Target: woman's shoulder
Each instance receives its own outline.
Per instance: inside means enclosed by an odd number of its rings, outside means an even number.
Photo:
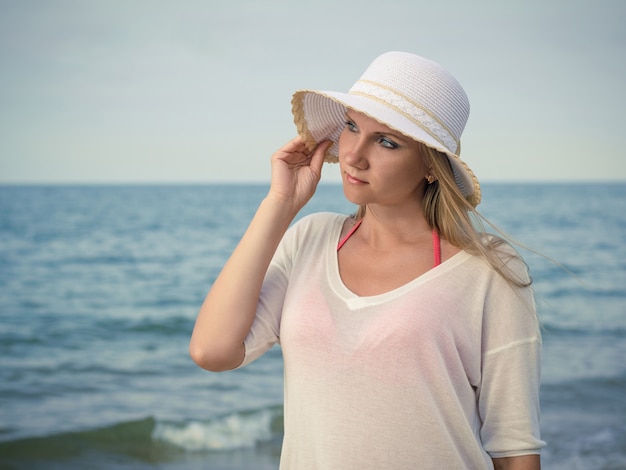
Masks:
[[[308,246],[315,244],[324,243],[337,237],[340,232],[344,222],[348,216],[342,214],[326,212],[319,212],[303,216],[293,223],[283,239],[283,243],[289,243],[296,247],[304,244]]]
[[[515,284],[524,285],[529,284],[531,280],[528,266],[521,254],[515,248],[511,242],[503,238],[493,234],[485,233],[483,236],[483,243],[490,258],[492,267],[507,279]]]

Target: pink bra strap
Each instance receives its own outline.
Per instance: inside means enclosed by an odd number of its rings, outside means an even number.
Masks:
[[[355,224],[351,229],[339,242],[337,247],[337,251],[339,251],[341,247],[342,247],[358,228],[361,224],[362,223],[362,219],[355,223]]]

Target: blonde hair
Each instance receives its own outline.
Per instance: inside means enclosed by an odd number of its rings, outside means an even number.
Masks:
[[[447,155],[422,144],[421,149],[421,156],[430,169],[436,180],[426,186],[423,201],[423,211],[429,226],[434,229],[451,244],[473,255],[479,256],[486,260],[507,282],[519,287],[529,287],[533,281],[529,278],[525,280],[514,274],[507,266],[512,259],[524,262],[520,255],[510,247],[511,240],[476,210],[474,206],[463,196],[457,185]],[[495,229],[501,235],[486,234],[485,224]],[[355,217],[360,220],[365,213],[365,206],[360,206]]]

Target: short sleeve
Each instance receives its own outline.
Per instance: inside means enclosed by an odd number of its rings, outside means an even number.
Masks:
[[[481,437],[484,448],[493,458],[514,456],[538,453],[545,444],[540,437],[540,417],[539,392],[541,368],[541,338],[533,294],[530,287],[517,287],[509,283],[499,275],[494,272],[491,286],[486,296],[483,316],[481,381],[478,396],[479,412],[482,420]],[[507,266],[518,279],[528,279],[527,267],[521,259],[512,257]]]

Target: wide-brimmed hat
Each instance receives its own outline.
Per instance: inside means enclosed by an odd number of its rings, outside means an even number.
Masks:
[[[435,62],[413,54],[402,52],[388,52],[377,57],[347,93],[311,90],[298,90],[293,94],[292,109],[295,123],[308,148],[313,149],[318,143],[329,139],[334,142],[325,155],[325,161],[338,162],[338,140],[345,123],[345,115],[348,108],[363,113],[408,137],[420,142],[447,155],[459,190],[474,207],[480,202],[481,194],[479,182],[467,164],[460,159],[460,138],[469,116],[469,102],[463,88],[449,72]]]

